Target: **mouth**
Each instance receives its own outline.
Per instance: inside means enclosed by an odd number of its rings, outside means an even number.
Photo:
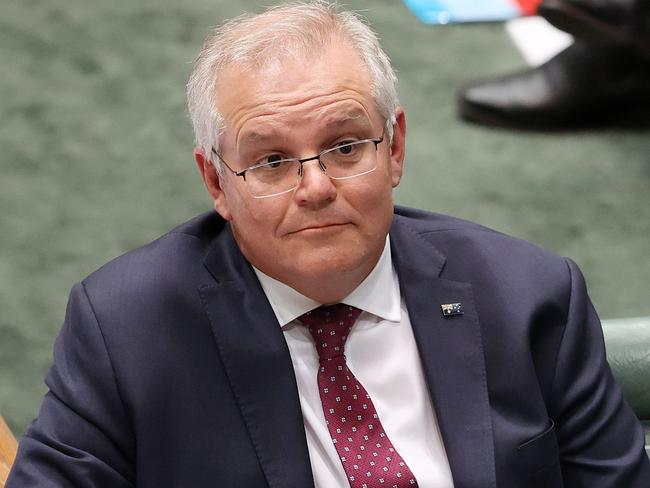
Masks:
[[[299,229],[290,233],[291,234],[301,234],[305,235],[326,233],[331,232],[336,232],[341,230],[350,224],[346,223],[337,223],[321,224],[317,224],[306,226]]]

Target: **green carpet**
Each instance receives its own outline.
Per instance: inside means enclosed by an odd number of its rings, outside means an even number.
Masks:
[[[208,27],[236,14],[269,2],[211,0],[106,2],[95,0],[2,0],[0,16],[0,410],[16,433],[21,433],[37,411],[44,388],[42,380],[50,362],[53,339],[62,321],[69,287],[109,259],[150,240],[211,205],[192,160],[192,136],[184,105],[184,83]],[[460,216],[537,243],[577,261],[585,273],[594,302],[604,318],[650,315],[648,254],[650,229],[650,132],[607,131],[555,134],[520,133],[466,125],[455,118],[454,92],[464,81],[524,66],[500,25],[424,27],[397,0],[347,1],[351,7],[363,10],[379,33],[399,72],[401,98],[408,114],[408,145],[406,176],[396,195],[396,202]]]

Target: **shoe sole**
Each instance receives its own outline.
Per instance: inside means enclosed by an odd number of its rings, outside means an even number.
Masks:
[[[610,46],[634,46],[644,56],[650,58],[650,34],[638,36],[633,36],[623,28],[611,25],[583,10],[575,7],[562,0],[545,0],[538,8],[537,13],[557,28],[595,45]]]

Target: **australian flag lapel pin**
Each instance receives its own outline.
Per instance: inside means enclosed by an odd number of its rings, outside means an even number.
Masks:
[[[448,317],[460,315],[464,314],[462,303],[451,303],[447,304],[441,304],[442,313],[444,317]]]

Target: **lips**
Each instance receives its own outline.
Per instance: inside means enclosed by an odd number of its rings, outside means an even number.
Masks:
[[[334,230],[349,224],[347,223],[320,223],[316,224],[303,226],[297,230],[289,233],[311,232],[314,232],[330,230]]]

